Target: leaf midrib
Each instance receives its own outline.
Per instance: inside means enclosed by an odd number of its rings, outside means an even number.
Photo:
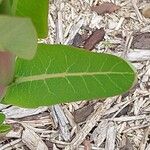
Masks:
[[[129,72],[80,72],[74,73],[76,72],[72,73],[64,72],[63,73],[59,73],[45,74],[47,73],[43,74],[35,75],[22,77],[18,77],[15,81],[16,84],[20,84],[20,83],[32,81],[43,80],[53,78],[64,78],[73,76],[75,77],[80,76],[78,77],[86,76],[101,75],[122,75],[129,74],[127,75],[132,75],[135,73]]]

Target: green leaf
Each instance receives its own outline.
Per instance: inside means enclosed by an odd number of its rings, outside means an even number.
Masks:
[[[11,126],[6,124],[4,124],[0,126],[0,133],[5,133],[10,131],[11,130]]]
[[[18,16],[30,17],[32,20],[36,28],[38,35],[39,38],[43,38],[47,36],[48,30],[48,0],[13,0],[12,10],[12,14]]]
[[[89,52],[78,48],[74,48],[69,46],[57,45],[46,45],[40,44],[38,47],[38,51],[34,59],[29,61],[21,59],[17,60],[16,76],[16,80],[13,84],[9,86],[5,97],[1,103],[7,104],[11,104],[29,108],[47,105],[51,105],[61,103],[87,99],[88,100],[100,98],[104,98],[112,96],[118,95],[127,91],[133,86],[136,80],[136,75],[134,70],[132,66],[127,62],[119,57],[108,54],[101,54]]]
[[[4,0],[0,0],[0,5],[1,3],[1,2]]]
[[[2,125],[5,120],[5,115],[2,113],[0,113],[0,127]]]
[[[29,59],[33,58],[33,57],[35,54],[37,46],[37,38],[36,31],[33,25],[31,20],[28,18],[12,17],[4,16],[0,16],[0,51],[9,51],[22,58]]]
[[[2,0],[4,1],[1,0],[0,3],[0,14],[5,14],[10,15],[11,13],[11,5],[10,0]]]

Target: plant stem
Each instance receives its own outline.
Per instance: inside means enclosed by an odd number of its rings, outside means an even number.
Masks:
[[[0,84],[5,85],[6,85],[10,84],[13,80],[15,67],[15,55],[10,52],[0,51]]]

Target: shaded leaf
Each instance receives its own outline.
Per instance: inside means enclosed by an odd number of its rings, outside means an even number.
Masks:
[[[0,2],[0,14],[10,15],[11,13],[11,5],[10,0],[3,0],[1,1]]]
[[[118,6],[113,3],[109,2],[105,2],[99,5],[93,6],[92,5],[91,10],[94,11],[100,15],[107,13],[111,13],[119,9],[119,6]]]
[[[43,38],[47,36],[48,32],[48,0],[13,0],[12,10],[12,14],[17,16],[30,17],[32,20],[34,24],[34,25],[36,28],[38,35],[39,38]]]
[[[17,59],[16,75],[16,79],[13,84],[8,87],[7,92],[5,97],[1,102],[5,104],[10,104],[17,105],[23,107],[35,107],[47,105],[51,105],[60,103],[69,102],[80,100],[102,98],[113,96],[123,93],[130,89],[134,84],[136,80],[136,76],[134,71],[131,65],[124,60],[118,57],[108,54],[100,53],[102,54],[93,53],[77,48],[61,45],[49,45],[41,44],[38,46],[38,50],[35,57],[29,61],[21,59]]]
[[[84,47],[85,49],[92,50],[96,44],[103,40],[105,35],[105,31],[104,28],[100,28],[102,29],[98,29],[93,32],[85,42]]]
[[[141,49],[149,49],[150,51],[150,32],[147,32],[143,33],[137,33],[133,35],[133,40],[131,46],[132,48]]]
[[[36,51],[37,45],[37,37],[35,29],[30,19],[28,18],[11,17],[5,16],[0,16],[0,51],[7,51],[11,52],[20,57],[28,59],[34,58],[33,57]]]
[[[2,125],[5,120],[5,115],[2,113],[0,113],[0,127]]]

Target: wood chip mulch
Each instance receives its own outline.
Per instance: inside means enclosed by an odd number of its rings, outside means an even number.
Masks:
[[[138,82],[135,87],[126,94],[102,100],[85,101],[62,104],[48,107],[43,107],[35,109],[24,109],[12,106],[0,105],[0,110],[7,116],[6,123],[12,124],[13,128],[6,136],[0,137],[0,150],[83,150],[150,150],[150,47],[149,43],[150,39],[150,7],[149,0],[65,0],[51,0],[49,14],[49,35],[47,39],[43,39],[41,42],[54,44],[53,43],[72,45],[79,47],[83,47],[99,53],[104,52],[117,55],[127,59],[135,66],[138,72]],[[99,10],[101,6],[103,9]]]

